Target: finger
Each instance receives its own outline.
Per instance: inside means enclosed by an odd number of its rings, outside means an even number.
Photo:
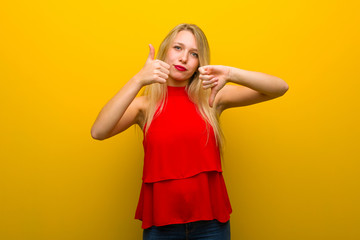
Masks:
[[[218,79],[216,78],[214,78],[210,80],[206,80],[202,81],[203,85],[209,85],[214,83],[218,81]]]
[[[204,90],[205,89],[212,88],[218,85],[218,81],[216,80],[214,81],[208,82],[204,84],[203,85]]]
[[[208,85],[213,83],[218,82],[218,78],[212,78],[209,80],[202,80],[202,84],[204,85]]]
[[[170,71],[167,69],[163,67],[162,66],[159,70],[165,74],[168,75],[170,74]]]
[[[165,73],[159,70],[155,70],[155,73],[160,77],[164,79],[167,79],[168,78],[168,74]]]
[[[170,65],[163,61],[159,60],[159,62],[161,65],[162,66],[167,69],[170,69]]]
[[[213,83],[205,86],[203,86],[203,89],[207,89],[215,87],[219,84],[217,83]]]
[[[198,70],[200,73],[201,74],[205,74],[205,66],[201,66],[203,67],[199,67]]]
[[[159,76],[158,75],[155,79],[156,82],[161,83],[166,83],[166,79],[163,78]]]
[[[198,69],[201,74],[209,74],[210,73],[211,67],[208,65],[200,67]]]
[[[166,74],[170,74],[170,73],[169,69],[162,66],[160,66],[159,70],[164,73]]]
[[[166,73],[164,74],[169,74],[170,72],[166,66],[165,63],[160,60],[155,59],[157,60],[153,61],[156,63],[154,63],[155,69],[161,70],[159,71]]]
[[[208,75],[200,74],[199,77],[201,80],[210,80],[216,76],[210,75]]]
[[[151,45],[153,44],[149,44],[150,51],[148,56],[148,60],[154,60],[155,52],[155,50],[153,46]]]

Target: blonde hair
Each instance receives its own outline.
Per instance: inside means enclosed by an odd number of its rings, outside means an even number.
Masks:
[[[204,90],[201,83],[198,70],[196,70],[185,89],[186,89],[189,97],[196,105],[204,121],[205,119],[209,137],[209,128],[208,123],[212,126],[218,146],[221,152],[223,143],[223,134],[219,122],[219,117],[214,108],[209,107],[208,101],[210,94],[210,89]],[[210,63],[210,51],[207,39],[203,31],[197,26],[193,24],[184,24],[186,23],[178,25],[171,30],[162,42],[157,53],[157,59],[164,61],[170,45],[178,33],[185,30],[191,32],[195,37],[199,54],[199,67],[211,64]],[[150,84],[145,87],[143,94],[148,97],[149,105],[145,115],[145,120],[146,124],[144,128],[145,129],[144,133],[146,134],[153,119],[157,109],[159,109],[158,114],[162,111],[166,100],[167,92],[167,84]]]

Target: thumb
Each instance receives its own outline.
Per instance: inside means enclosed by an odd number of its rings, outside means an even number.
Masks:
[[[154,60],[155,52],[155,50],[153,46],[151,45],[153,44],[149,44],[150,52],[149,53],[148,60]]]
[[[213,87],[211,90],[210,96],[209,99],[209,103],[210,107],[213,107],[213,102],[214,104],[215,97],[218,91],[216,88],[217,87]]]
[[[212,66],[210,65],[208,65],[204,67],[204,70],[206,74],[210,74],[212,69]]]

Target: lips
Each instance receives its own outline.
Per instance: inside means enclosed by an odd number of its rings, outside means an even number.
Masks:
[[[186,71],[187,69],[185,67],[178,65],[174,65],[175,68],[180,71]]]

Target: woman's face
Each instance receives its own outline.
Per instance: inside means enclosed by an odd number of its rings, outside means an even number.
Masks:
[[[186,86],[193,75],[197,70],[199,66],[199,59],[197,47],[196,40],[193,34],[190,31],[184,30],[178,33],[169,47],[165,60],[170,66],[170,72],[168,80],[168,85],[173,86]]]

